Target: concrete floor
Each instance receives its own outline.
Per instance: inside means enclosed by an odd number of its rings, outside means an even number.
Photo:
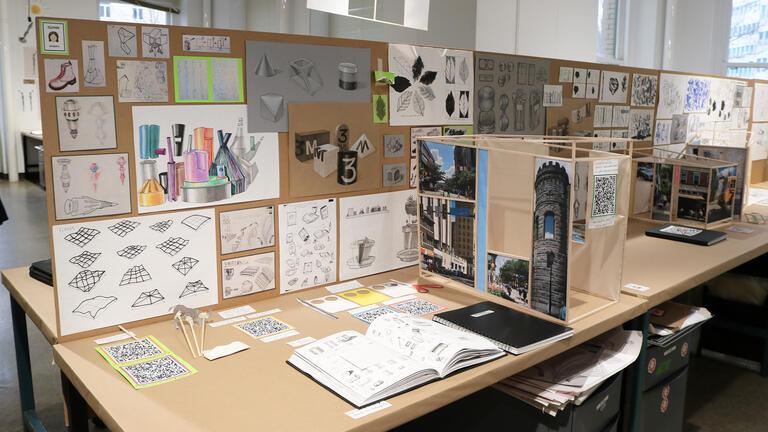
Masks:
[[[760,377],[757,373],[733,367],[714,360],[703,358],[694,358],[691,363],[686,404],[686,432],[734,431],[739,432],[768,430],[768,378]],[[0,262],[0,269],[22,266],[49,256],[49,245],[46,215],[45,193],[42,189],[28,182],[11,183],[0,180],[0,196],[11,220],[0,226]],[[28,320],[28,326],[37,412],[49,431],[61,431],[65,429],[61,396],[59,369],[52,363],[52,350],[34,324]],[[0,293],[0,348],[0,398],[0,431],[17,432],[22,431],[10,312],[9,298],[6,290],[2,289]]]

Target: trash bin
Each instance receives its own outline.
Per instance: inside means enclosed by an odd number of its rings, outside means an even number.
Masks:
[[[45,168],[45,162],[43,146],[42,145],[38,145],[34,147],[37,152],[38,161],[39,181],[39,185],[45,190],[45,174],[44,176]]]

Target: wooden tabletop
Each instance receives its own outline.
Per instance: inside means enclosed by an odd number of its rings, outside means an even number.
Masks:
[[[29,276],[29,267],[21,267],[1,271],[3,284],[52,346],[57,343],[57,325],[55,312],[54,291],[53,287],[38,281]]]

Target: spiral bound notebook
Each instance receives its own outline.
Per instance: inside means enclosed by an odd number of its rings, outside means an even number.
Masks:
[[[483,336],[492,341],[499,347],[513,354],[521,354],[572,336],[574,329],[539,318],[496,303],[486,301],[455,310],[437,314],[433,316],[433,320],[450,327]]]

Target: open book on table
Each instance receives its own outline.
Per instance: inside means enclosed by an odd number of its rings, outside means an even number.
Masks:
[[[287,362],[297,369],[358,408],[382,400],[463,369],[503,356],[504,352],[498,348],[490,341],[480,336],[450,328],[430,320],[406,314],[386,314],[375,319],[370,325],[365,335],[349,330],[333,334],[297,349]]]

